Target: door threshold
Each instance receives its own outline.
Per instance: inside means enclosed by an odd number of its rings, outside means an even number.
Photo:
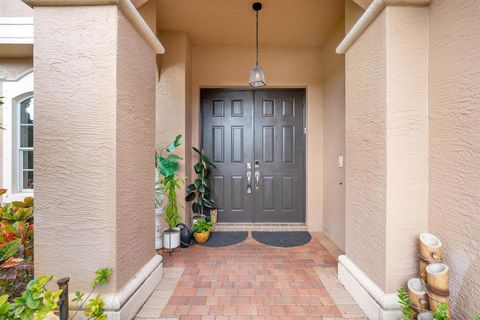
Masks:
[[[217,223],[214,227],[214,231],[308,231],[308,226],[304,223]]]

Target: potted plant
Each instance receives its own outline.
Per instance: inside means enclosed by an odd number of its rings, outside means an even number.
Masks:
[[[197,177],[193,183],[187,186],[186,190],[187,192],[186,201],[193,201],[192,208],[194,215],[200,216],[200,219],[205,218],[206,214],[215,209],[215,203],[210,197],[210,183],[208,177],[210,170],[217,167],[203,154],[203,150],[201,151],[194,147],[191,148],[199,155],[198,162],[193,166]]]
[[[196,220],[192,227],[192,229],[194,232],[194,236],[197,243],[205,243],[208,239],[212,228],[212,224],[211,222],[204,219],[199,219],[197,220]]]
[[[163,213],[163,208],[162,204],[164,199],[164,195],[163,184],[161,179],[161,175],[158,168],[156,166],[155,171],[155,249],[158,250],[163,248],[162,238],[161,217]]]
[[[167,249],[174,249],[180,246],[180,230],[175,226],[181,221],[181,217],[179,214],[179,208],[177,202],[177,190],[183,181],[176,172],[180,169],[180,165],[179,161],[183,158],[173,153],[181,144],[182,135],[178,135],[171,144],[161,149],[160,153],[156,153],[156,166],[158,169],[161,176],[161,181],[164,197],[163,201],[164,207],[165,219],[169,227],[163,231],[163,247]]]

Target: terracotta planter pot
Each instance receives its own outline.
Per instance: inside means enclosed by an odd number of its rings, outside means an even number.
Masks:
[[[197,243],[204,243],[208,240],[210,233],[210,231],[207,231],[203,233],[194,232],[194,237]]]

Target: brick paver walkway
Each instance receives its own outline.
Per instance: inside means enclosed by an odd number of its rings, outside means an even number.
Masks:
[[[172,256],[164,255],[164,270],[177,270],[177,280],[167,281],[166,286],[171,286],[169,294],[153,293],[152,298],[157,294],[157,299],[164,299],[160,319],[266,319],[333,319],[342,318],[342,314],[319,277],[318,270],[335,270],[337,262],[315,238],[304,246],[292,248],[279,248],[262,245],[250,237],[245,242],[234,246],[219,248],[207,248],[198,245],[175,252]],[[156,302],[161,300],[149,301],[136,318],[152,319]]]

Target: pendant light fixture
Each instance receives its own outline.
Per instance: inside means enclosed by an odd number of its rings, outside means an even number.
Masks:
[[[256,13],[256,65],[250,71],[249,84],[253,87],[259,87],[266,86],[266,83],[263,69],[259,66],[258,61],[259,43],[258,36],[259,32],[258,23],[258,16],[259,12],[262,8],[262,4],[259,2],[255,2],[252,6],[253,9]]]

